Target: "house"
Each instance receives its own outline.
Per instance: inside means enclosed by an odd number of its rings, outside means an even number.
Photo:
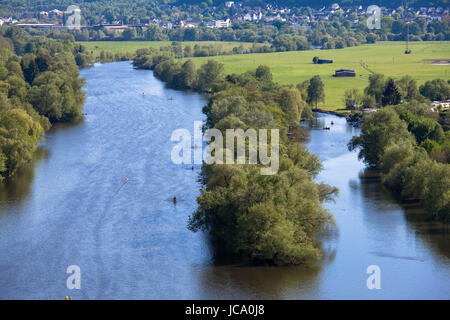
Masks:
[[[363,114],[369,114],[374,113],[378,111],[378,109],[374,108],[364,108],[363,110]]]
[[[179,27],[184,28],[196,28],[196,27],[198,23],[197,21],[197,23],[193,21],[180,21],[179,26]]]
[[[450,108],[450,99],[447,100],[443,101],[433,101],[432,103],[433,107],[434,107],[438,108],[436,107],[442,106],[443,110],[444,109]]]
[[[335,77],[355,77],[356,75],[355,71],[350,69],[340,69],[335,71]]]
[[[231,26],[231,21],[228,17],[226,20],[213,20],[206,23],[207,27],[212,28],[227,28]]]
[[[49,12],[48,13],[49,18],[59,18],[63,16],[63,12],[57,9],[54,9]]]
[[[335,3],[334,2],[331,6],[332,9],[334,10],[338,10],[340,8],[339,4]]]
[[[2,26],[4,22],[4,20],[0,19],[0,26]]]
[[[227,1],[226,0],[225,5],[227,8],[231,8],[234,4],[234,1]]]

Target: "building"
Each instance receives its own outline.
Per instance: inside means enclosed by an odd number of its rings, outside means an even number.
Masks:
[[[340,69],[335,71],[335,77],[355,77],[356,75],[355,71],[350,69]]]
[[[212,28],[226,28],[231,27],[231,21],[229,18],[225,20],[214,20],[207,22],[207,27]]]
[[[234,1],[227,1],[226,0],[225,5],[227,8],[231,8],[234,4]]]
[[[63,12],[57,9],[54,9],[49,12],[48,13],[48,17],[51,18],[59,18],[63,17]]]
[[[16,24],[14,25],[20,27],[25,28],[29,28],[45,30],[53,29],[58,28],[63,28],[63,26],[59,26],[54,24],[48,24],[30,23],[19,23],[21,24]]]
[[[434,107],[438,108],[436,107],[442,106],[443,110],[444,109],[450,108],[450,99],[447,100],[443,101],[433,101],[432,103],[433,107]]]
[[[188,21],[180,21],[179,26],[181,28],[196,28],[196,27],[198,24],[198,22]]]
[[[340,8],[339,4],[335,3],[334,2],[331,6],[332,9],[334,10],[338,10]]]
[[[317,62],[317,64],[329,64],[333,63],[333,60],[325,59],[318,59]]]

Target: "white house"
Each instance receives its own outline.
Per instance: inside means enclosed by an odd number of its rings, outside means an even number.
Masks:
[[[234,4],[234,1],[227,1],[226,0],[225,5],[227,8],[231,8]]]
[[[213,20],[206,23],[207,27],[212,28],[227,28],[231,26],[231,21],[228,17],[226,20]]]
[[[231,26],[231,21],[228,17],[226,20],[216,20],[215,23],[216,28],[227,28]]]
[[[450,108],[450,99],[443,101],[433,101],[432,103],[433,107],[437,107],[442,106],[443,110],[444,109]]]

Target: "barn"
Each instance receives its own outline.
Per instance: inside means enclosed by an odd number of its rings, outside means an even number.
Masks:
[[[329,64],[333,63],[333,60],[325,59],[318,59],[317,62],[317,64]]]
[[[335,77],[355,77],[356,75],[355,71],[350,69],[340,69],[335,71]]]

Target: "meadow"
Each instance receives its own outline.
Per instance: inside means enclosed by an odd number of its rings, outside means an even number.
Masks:
[[[84,45],[88,51],[92,51],[97,56],[102,50],[107,51],[113,53],[124,53],[128,52],[133,53],[139,49],[152,47],[157,48],[167,46],[169,46],[174,42],[170,41],[81,41],[77,42]],[[244,48],[248,48],[252,47],[253,43],[243,42],[233,42],[211,41],[188,41],[180,43],[184,46],[189,45],[193,46],[197,44],[200,45],[214,45],[221,46],[223,51],[231,51],[235,47],[239,47],[241,44]],[[261,44],[255,44],[258,45],[263,45]]]
[[[344,104],[343,99],[344,91],[349,88],[358,88],[362,92],[368,84],[368,78],[371,72],[383,74],[387,77],[398,79],[405,75],[411,75],[419,85],[428,80],[439,78],[447,80],[450,78],[450,65],[434,65],[421,60],[425,59],[450,58],[450,42],[416,42],[409,45],[413,53],[409,55],[404,54],[405,46],[404,42],[385,42],[342,49],[326,50],[298,51],[271,53],[235,55],[200,58],[192,58],[198,66],[210,58],[224,63],[225,74],[242,72],[255,69],[261,64],[268,65],[271,69],[275,81],[281,84],[290,84],[295,85],[316,75],[320,75],[325,85],[325,103],[319,104],[319,108],[326,110],[334,110],[342,108]],[[353,69],[356,73],[356,78],[340,78],[333,77],[336,69]],[[335,63],[318,65],[311,62],[314,56],[326,59],[332,59]]]
[[[271,53],[226,55],[213,57],[191,58],[199,66],[210,58],[224,63],[224,74],[239,73],[255,69],[260,65],[268,65],[271,69],[275,81],[281,84],[288,84],[295,85],[316,75],[320,75],[324,82],[326,98],[324,103],[320,103],[319,107],[324,110],[333,110],[342,109],[344,104],[343,99],[344,91],[349,88],[357,88],[362,92],[368,84],[368,78],[371,72],[383,74],[387,77],[398,79],[405,75],[411,75],[421,86],[425,81],[437,78],[448,80],[450,76],[450,65],[434,65],[421,60],[426,59],[437,59],[450,58],[450,40],[441,42],[414,42],[409,45],[413,53],[409,55],[404,54],[405,46],[404,42],[381,42],[342,49],[298,51]],[[79,42],[96,55],[102,50],[114,53],[134,52],[138,49],[152,47],[159,47],[172,45],[172,41],[90,41],[88,42]],[[246,48],[252,47],[253,43],[231,42],[199,41],[195,42],[183,42],[182,45],[220,45],[223,51],[230,51],[235,47],[242,45]],[[356,78],[339,78],[333,77],[335,70],[344,68],[356,70]],[[311,62],[315,55],[323,59],[332,59],[335,63],[318,65]]]

